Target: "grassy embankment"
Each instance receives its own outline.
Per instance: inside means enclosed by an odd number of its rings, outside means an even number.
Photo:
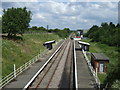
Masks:
[[[13,70],[13,64],[17,64],[16,65],[17,68],[22,65],[26,62],[33,58],[36,55],[40,52],[42,53],[46,48],[43,46],[43,42],[51,40],[55,40],[57,41],[61,39],[58,35],[52,34],[48,34],[42,33],[44,34],[33,35],[35,34],[31,35],[30,34],[22,36],[23,40],[15,40],[17,41],[3,39],[2,42],[2,60],[3,58],[2,63],[2,75],[5,76],[12,72]]]
[[[91,42],[91,40],[89,39],[85,39],[87,40],[81,40],[83,41],[91,43],[90,44],[90,51],[88,52],[95,53],[103,53],[107,56],[108,56],[110,60],[108,65],[107,68],[108,72],[109,72],[113,69],[111,68],[115,68],[112,66],[115,66],[117,62],[118,56],[117,47],[109,46],[105,44],[102,44],[98,42]],[[107,74],[103,73],[103,74],[98,73],[98,76],[101,82],[101,84],[103,84],[105,79],[106,79]],[[90,55],[89,58],[90,60]]]

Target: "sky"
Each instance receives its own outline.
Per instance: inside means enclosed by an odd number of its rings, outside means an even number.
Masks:
[[[66,28],[70,28],[71,30],[84,29],[88,29],[94,25],[98,25],[98,26],[103,22],[112,22],[115,24],[119,23],[118,22],[118,4],[117,0],[114,0],[114,2],[110,2],[113,0],[103,0],[105,1],[99,0],[91,0],[93,1],[88,0],[84,0],[84,2],[79,0],[50,0],[52,1],[44,0],[24,0],[5,0],[3,1],[2,2],[2,7],[0,7],[0,17],[3,14],[2,9],[8,9],[6,8],[17,7],[15,8],[21,7],[25,7],[32,12],[32,19],[30,23],[30,26],[43,26],[46,28],[48,24],[50,29],[51,27],[52,29],[57,28],[61,29]]]

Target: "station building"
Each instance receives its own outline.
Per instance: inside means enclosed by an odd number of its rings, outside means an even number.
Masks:
[[[107,65],[109,62],[109,58],[105,55],[102,53],[91,53],[91,63],[95,71],[103,73],[104,71],[106,74],[107,70]]]

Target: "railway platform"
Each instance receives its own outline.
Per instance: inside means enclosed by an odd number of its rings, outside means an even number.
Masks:
[[[81,89],[85,88],[88,89],[86,88],[91,89],[91,88],[94,89],[95,87],[95,82],[94,77],[93,77],[91,72],[90,71],[86,61],[85,60],[84,56],[83,56],[82,52],[78,43],[78,41],[75,41],[75,46],[76,58],[77,72],[77,80],[78,88]]]
[[[44,57],[42,57],[35,63],[29,68],[27,69],[29,70],[26,70],[21,74],[17,77],[16,78],[16,79],[11,82],[4,87],[3,89],[5,90],[9,89],[7,90],[12,89],[10,90],[14,89],[12,90],[18,89],[22,90],[23,87],[24,89],[24,87],[31,79],[43,65],[55,51],[63,41],[61,41],[53,48],[54,49],[49,51],[44,55],[42,56]]]

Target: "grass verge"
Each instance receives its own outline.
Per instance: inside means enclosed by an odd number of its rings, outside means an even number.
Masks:
[[[3,77],[7,75],[13,71],[13,64],[16,64],[16,68],[20,67],[22,65],[26,62],[33,58],[35,56],[40,52],[42,53],[46,48],[43,45],[44,42],[51,40],[55,40],[57,41],[61,39],[58,35],[54,34],[50,34],[45,33],[41,34],[36,34],[38,35],[31,34],[27,34],[23,36],[22,35],[23,40],[15,40],[17,41],[2,39],[2,75]]]
[[[91,42],[91,39],[84,39],[86,40],[81,40],[89,43],[90,43],[90,51],[88,52],[95,53],[103,53],[107,56],[108,56],[110,60],[108,65],[107,66],[107,71],[110,72],[111,72],[112,69],[115,68],[116,65],[118,61],[118,53],[117,49],[119,49],[117,47],[109,46],[105,44],[101,44],[100,42]],[[107,76],[107,74],[98,73],[98,76],[101,82],[101,84],[103,84]]]

